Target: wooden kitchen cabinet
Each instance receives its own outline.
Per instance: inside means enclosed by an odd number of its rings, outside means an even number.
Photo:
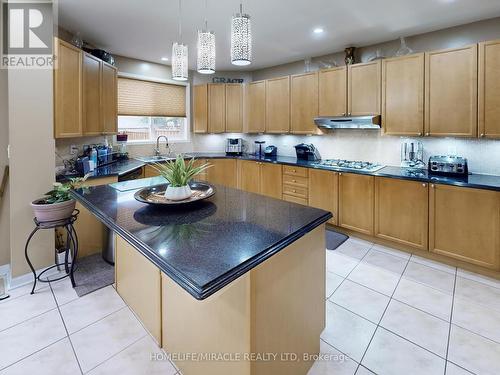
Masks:
[[[208,133],[221,133],[225,132],[226,116],[226,104],[225,85],[217,84],[208,84]]]
[[[478,109],[479,133],[479,137],[500,138],[500,121],[497,120],[500,118],[500,40],[479,43],[479,64],[478,68],[479,74]]]
[[[237,188],[237,163],[236,159],[206,159],[205,163],[206,162],[212,165],[211,167],[206,170],[206,176],[208,181],[212,183],[222,185],[233,188]]]
[[[429,52],[425,54],[425,136],[442,136],[473,137],[477,136],[477,99],[478,49],[476,44],[467,47]]]
[[[374,235],[380,238],[396,242],[423,250],[427,250],[428,246],[428,184],[420,182],[378,177],[375,177],[375,228]]]
[[[102,122],[102,134],[116,134],[118,131],[117,99],[117,68],[102,61],[101,70],[101,92],[102,104],[101,108]]]
[[[309,193],[309,169],[307,168],[291,166],[287,165],[283,165],[283,177],[282,198],[287,201],[293,202],[305,205],[308,205]]]
[[[386,59],[382,63],[382,125],[384,134],[391,135],[418,136],[422,136],[424,132],[424,68],[425,64],[424,53]]]
[[[266,81],[256,81],[248,84],[247,89],[247,107],[246,111],[247,117],[245,129],[245,132],[250,133],[263,133],[266,129]]]
[[[160,175],[160,173],[154,168],[150,165],[145,165],[144,170],[144,178],[156,177]]]
[[[345,67],[338,67],[319,71],[319,116],[346,116],[347,112],[347,68]]]
[[[81,78],[82,62],[82,51],[74,46],[59,39],[55,38],[54,44],[57,67],[54,70],[54,138],[77,137],[82,135],[82,82]]]
[[[339,189],[338,226],[368,235],[373,235],[374,229],[374,177],[365,175],[341,172],[339,175]]]
[[[242,160],[238,160],[239,187],[240,189],[245,191],[254,193],[259,194],[261,186],[260,181],[260,166],[259,162],[254,161]]]
[[[193,129],[194,133],[208,133],[208,86],[209,85],[205,84],[193,86]]]
[[[281,199],[282,194],[282,165],[269,163],[246,160],[238,160],[239,188],[246,191],[271,197]]]
[[[348,66],[348,115],[356,116],[361,115],[381,115],[381,79],[382,65],[380,60],[372,62],[356,64]]]
[[[290,132],[290,77],[284,77],[266,80],[266,133],[276,133],[281,134]]]
[[[500,192],[466,188],[435,184],[431,184],[430,190],[429,219],[429,250],[432,252],[491,269],[500,270]]]
[[[87,136],[100,135],[102,131],[101,104],[101,60],[87,53],[83,53],[83,60],[82,82],[83,86],[83,135]]]
[[[225,132],[241,133],[243,130],[243,86],[240,84],[225,84],[225,93],[226,101],[225,105],[226,115],[226,123]]]
[[[328,221],[330,224],[337,225],[338,211],[338,173],[329,171],[312,169],[309,172],[309,192],[308,201],[310,206],[332,212],[333,218]]]
[[[305,73],[291,76],[291,132],[295,134],[319,134],[321,133],[316,125],[315,126],[314,120],[318,115],[319,111],[318,92],[318,72],[314,72],[310,73]]]

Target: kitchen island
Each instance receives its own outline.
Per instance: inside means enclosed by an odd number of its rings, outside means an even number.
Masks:
[[[325,324],[325,222],[332,217],[329,212],[216,185],[216,195],[198,205],[177,209],[159,209],[140,203],[133,198],[139,186],[119,183],[77,190],[73,194],[78,201],[117,234],[115,275],[117,290],[157,341],[168,352],[183,374],[306,374],[314,360],[313,355],[319,353],[319,338]],[[150,186],[152,179],[143,179],[144,186]]]

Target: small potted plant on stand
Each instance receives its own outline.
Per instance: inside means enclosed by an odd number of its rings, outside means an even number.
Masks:
[[[54,188],[47,193],[45,197],[36,200],[31,203],[36,219],[39,222],[59,221],[60,220],[66,219],[71,216],[75,208],[76,202],[70,195],[70,190],[81,187],[82,183],[87,179],[88,175],[82,178],[71,178],[68,182],[62,183],[54,183]]]
[[[164,163],[153,163],[151,166],[157,170],[169,183],[169,184],[165,192],[165,198],[171,200],[177,201],[186,199],[190,197],[192,193],[189,183],[193,178],[211,166],[211,165],[207,163],[199,166],[195,166],[195,160],[193,157],[189,162],[185,162],[182,155],[178,155],[175,161],[171,161]]]

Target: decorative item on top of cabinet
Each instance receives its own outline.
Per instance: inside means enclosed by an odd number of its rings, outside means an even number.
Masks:
[[[56,60],[57,65],[54,70],[54,138],[77,137],[82,135],[82,82],[81,78],[82,62],[82,51],[74,46],[55,37],[54,43]]]
[[[314,72],[310,73],[305,73],[291,76],[291,133],[298,134],[321,134],[321,132],[315,124],[314,122],[314,118],[318,117],[319,106],[318,95],[318,72]]]
[[[338,226],[369,235],[373,235],[374,229],[374,177],[365,175],[339,172],[339,196],[338,219]]]
[[[102,114],[102,126],[103,134],[115,134],[118,132],[117,99],[117,68],[107,63],[102,62],[101,67],[101,82]]]
[[[276,133],[281,134],[290,132],[290,76],[277,78],[266,80],[266,133]]]
[[[381,81],[382,61],[378,60],[372,62],[350,65],[348,67],[348,116],[373,115],[381,115]]]
[[[266,81],[256,81],[248,84],[247,87],[247,98],[246,119],[245,132],[250,133],[263,133],[266,128]]]
[[[195,85],[193,88],[193,129],[194,133],[208,133],[208,84],[203,84],[201,85]]]
[[[339,177],[337,172],[323,170],[311,169],[309,171],[309,191],[308,202],[310,206],[326,210],[332,212],[333,218],[328,221],[330,224],[337,225],[338,209],[338,179]]]
[[[429,52],[425,53],[425,136],[442,136],[473,137],[477,136],[477,68],[478,64],[477,57],[477,44],[466,47]]]
[[[435,184],[431,184],[430,193],[429,216],[430,220],[429,229],[429,251],[491,269],[500,270],[500,192]]]
[[[355,63],[355,59],[354,54],[356,47],[347,47],[349,48],[345,48],[345,59],[344,59],[346,66],[349,65],[351,65]]]
[[[478,95],[479,109],[479,137],[500,138],[500,121],[497,120],[500,118],[500,40],[484,42],[479,44],[479,90]]]
[[[382,126],[384,134],[390,135],[423,136],[424,130],[424,67],[425,63],[424,54],[422,53],[387,59],[382,62]]]
[[[226,125],[225,132],[241,133],[243,130],[243,86],[240,84],[226,84],[225,86],[226,94],[225,92],[226,100]]]
[[[319,71],[319,116],[347,116],[347,67],[340,67],[322,70]]]
[[[396,242],[423,250],[428,250],[428,184],[426,183],[388,178],[375,177],[375,228],[374,235],[380,238]]]
[[[224,84],[208,84],[208,133],[221,133],[225,132],[226,120],[226,93]]]

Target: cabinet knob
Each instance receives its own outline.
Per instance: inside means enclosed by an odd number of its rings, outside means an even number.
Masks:
[[[484,137],[485,135],[486,134],[482,133],[481,132],[480,137]]]
[[[431,188],[435,188],[435,185],[433,184],[431,184]]]
[[[297,181],[294,179],[291,181],[295,183]]]
[[[296,190],[294,189],[291,191],[294,193],[296,193]]]
[[[342,116],[345,116],[346,114],[347,113],[342,113]]]
[[[351,116],[351,113],[348,113],[348,116]]]
[[[421,132],[417,134],[419,135],[417,136],[422,136],[424,134]]]
[[[425,135],[428,136],[431,134],[428,132],[426,132]]]
[[[342,174],[342,172],[339,172],[339,176],[343,175]]]
[[[428,185],[424,183],[423,182],[422,186],[425,187]]]

